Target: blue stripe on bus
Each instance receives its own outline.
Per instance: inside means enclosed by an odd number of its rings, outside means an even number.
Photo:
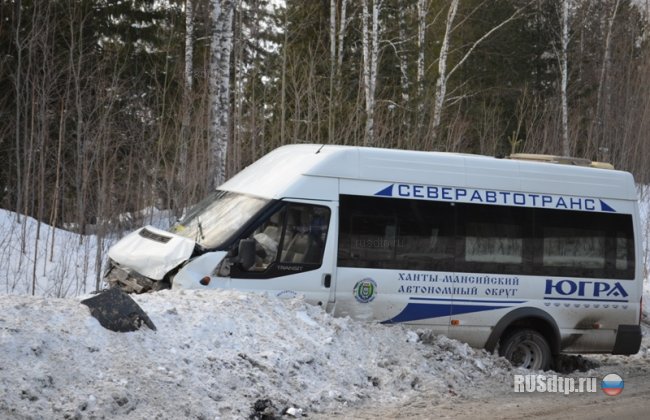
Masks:
[[[507,308],[511,307],[510,305],[502,306],[468,305],[435,304],[413,303],[408,303],[401,313],[389,320],[381,322],[384,323],[396,323],[413,321],[432,318],[469,313]]]
[[[414,297],[409,298],[412,300],[435,301],[442,301],[465,302],[489,303],[508,304],[515,304],[526,303],[526,301],[514,301],[506,300],[508,301],[498,300],[500,301],[494,300],[468,299],[446,298],[436,298]]]
[[[551,300],[572,301],[578,301],[599,302],[612,302],[629,303],[629,301],[627,300],[604,299],[594,299],[576,298],[572,298],[552,297],[544,297],[544,300]]]

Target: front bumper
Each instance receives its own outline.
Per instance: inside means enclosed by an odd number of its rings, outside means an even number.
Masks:
[[[109,288],[120,288],[127,293],[142,293],[154,289],[157,282],[147,278],[132,270],[122,267],[111,261],[104,275],[104,280],[107,284]]]

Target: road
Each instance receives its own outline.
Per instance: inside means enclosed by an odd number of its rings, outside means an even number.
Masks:
[[[412,400],[397,406],[370,406],[328,414],[328,418],[363,419],[461,419],[474,420],[519,419],[524,417],[528,419],[546,419],[569,418],[573,420],[588,419],[637,419],[650,418],[650,361],[649,357],[595,356],[601,366],[588,374],[576,373],[569,375],[576,378],[592,376],[597,378],[598,390],[594,393],[575,393],[567,395],[556,393],[515,393],[513,387],[513,381],[505,384],[474,384],[467,396],[450,397],[441,403],[439,396],[427,395],[426,390]],[[600,388],[600,380],[608,373],[615,373],[622,377],[625,384],[623,392],[617,396],[607,396]],[[555,372],[546,372],[549,376]]]

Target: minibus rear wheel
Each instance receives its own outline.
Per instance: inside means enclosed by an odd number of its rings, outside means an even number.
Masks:
[[[519,328],[511,331],[502,338],[499,348],[499,354],[509,360],[514,367],[521,367],[533,370],[545,370],[549,369],[552,358],[550,347],[544,336],[535,330],[524,328]]]

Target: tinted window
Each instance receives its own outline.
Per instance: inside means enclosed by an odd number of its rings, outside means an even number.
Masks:
[[[500,206],[461,204],[458,208],[459,257],[457,261],[457,271],[468,272],[515,274],[524,273],[530,267],[532,247],[531,239],[532,209]]]
[[[438,202],[429,201],[341,195],[338,266],[484,273],[599,278],[633,279],[635,266],[634,241],[631,215],[488,205]]]
[[[625,278],[630,279],[634,277],[634,258],[632,220],[630,215],[606,213],[579,212],[535,209],[535,234],[538,239],[539,248],[536,261],[536,271],[540,274],[571,277],[612,278]]]
[[[339,265],[350,267],[388,268],[395,269],[419,269],[449,271],[453,267],[454,225],[453,206],[448,203],[414,200],[400,200],[372,197],[363,197],[342,195],[340,204]]]

